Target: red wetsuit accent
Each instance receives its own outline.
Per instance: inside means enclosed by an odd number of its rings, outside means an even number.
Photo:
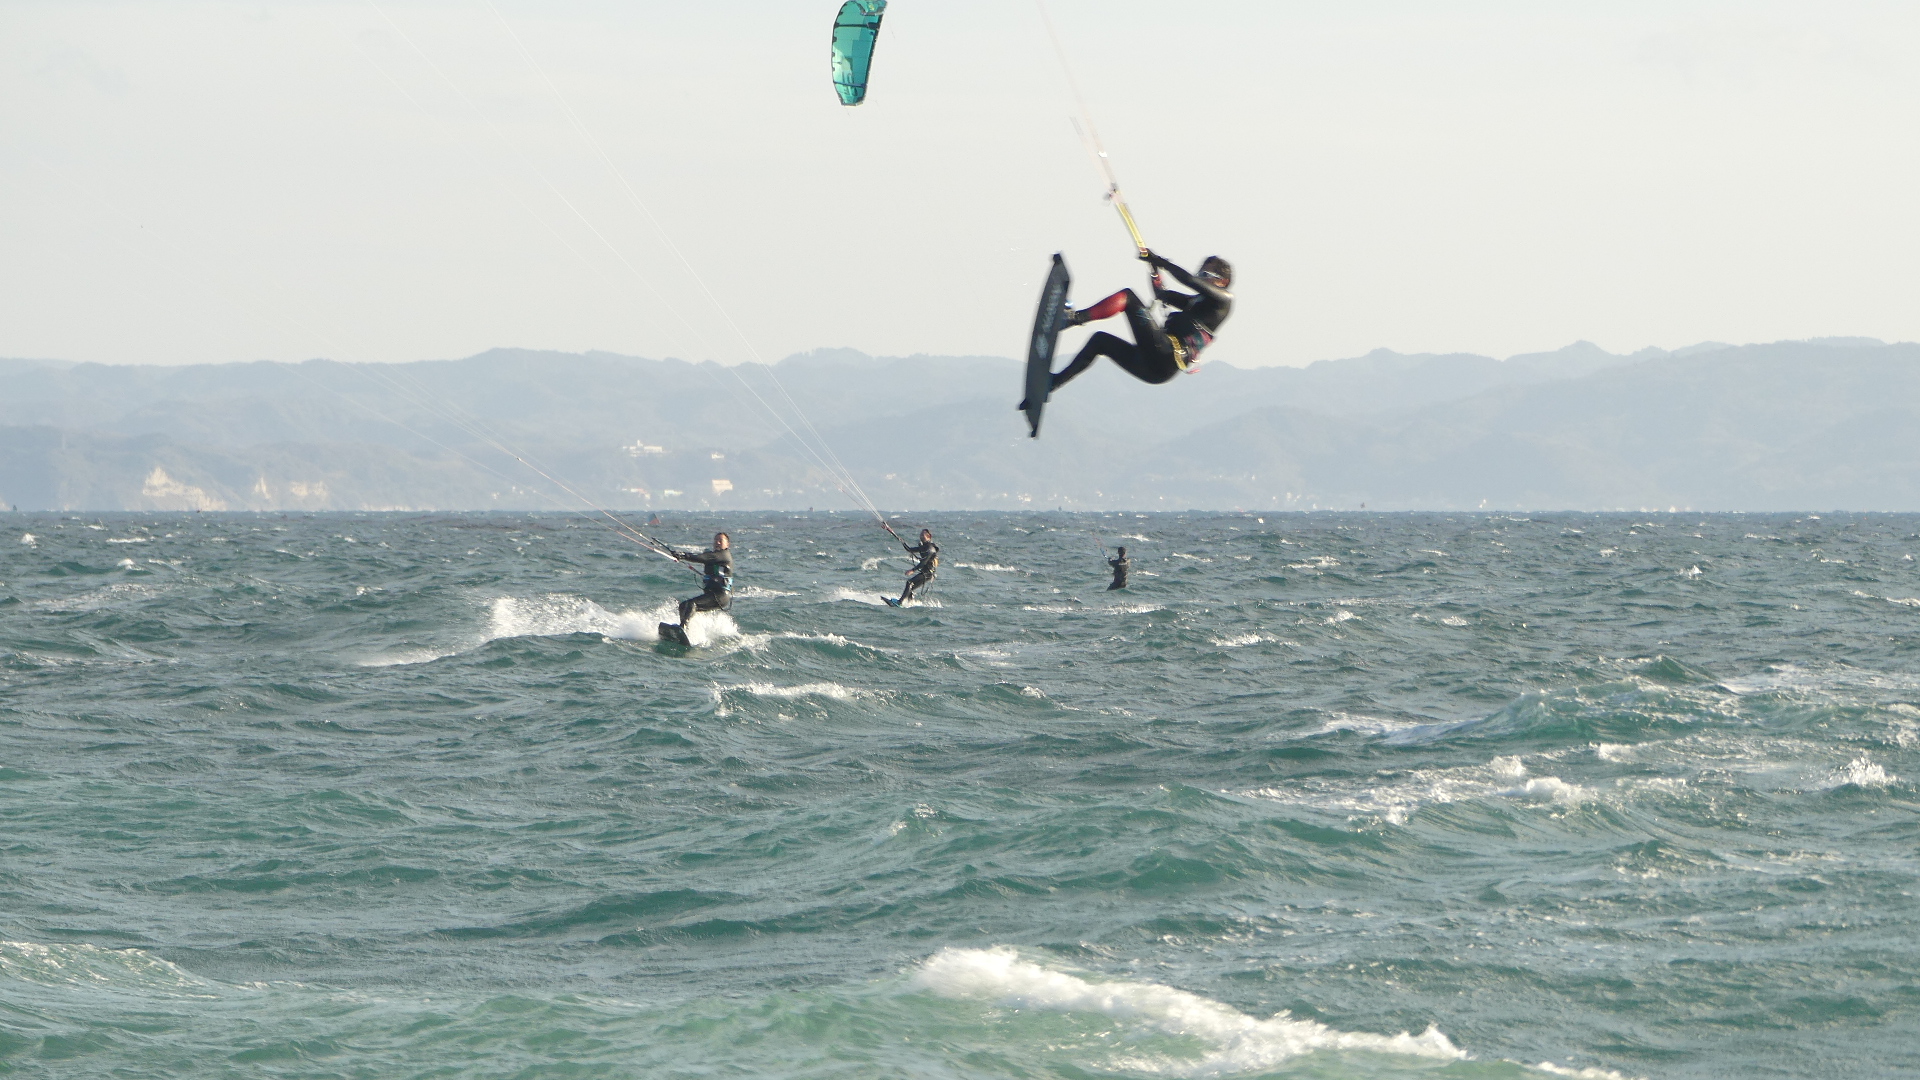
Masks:
[[[1125,309],[1130,290],[1123,289],[1099,301],[1082,311],[1086,321],[1102,320],[1122,313]]]

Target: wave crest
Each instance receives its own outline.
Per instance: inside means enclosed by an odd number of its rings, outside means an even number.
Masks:
[[[1204,1049],[1197,1060],[1132,1061],[1129,1066],[1190,1077],[1211,1077],[1270,1068],[1293,1058],[1320,1050],[1354,1050],[1457,1061],[1467,1056],[1433,1026],[1416,1035],[1404,1032],[1393,1036],[1339,1031],[1316,1021],[1292,1018],[1284,1012],[1266,1020],[1256,1019],[1220,1002],[1190,992],[1151,982],[1095,982],[1023,960],[1011,947],[985,949],[947,948],[926,960],[914,975],[915,985],[943,997],[988,1000],[1011,1008],[1073,1013],[1095,1013],[1163,1035],[1182,1036],[1198,1041]]]

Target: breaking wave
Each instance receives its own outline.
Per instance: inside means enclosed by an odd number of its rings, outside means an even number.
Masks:
[[[1383,1035],[1340,1031],[1314,1020],[1294,1019],[1284,1012],[1262,1020],[1200,995],[1148,981],[1093,981],[1023,960],[1012,948],[946,948],[925,961],[912,978],[916,986],[943,997],[986,1001],[1002,1007],[1062,1013],[1097,1014],[1139,1035],[1174,1036],[1198,1044],[1198,1057],[1182,1059],[1170,1047],[1159,1054],[1130,1050],[1113,1066],[1181,1077],[1208,1078],[1271,1069],[1302,1055],[1324,1050],[1359,1051],[1451,1061],[1467,1057],[1433,1026],[1418,1034]]]

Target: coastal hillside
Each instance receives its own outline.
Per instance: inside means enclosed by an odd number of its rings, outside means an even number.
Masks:
[[[326,361],[149,367],[0,359],[0,503],[26,510],[240,510],[553,509],[576,504],[554,481],[601,505],[632,509],[801,509],[851,506],[798,437],[818,435],[880,506],[904,509],[1479,509],[1916,510],[1920,499],[1920,346],[1851,338],[1614,354],[1587,343],[1503,360],[1464,354],[1373,354],[1296,368],[1210,366],[1156,389],[1102,364],[1053,400],[1040,440],[1030,440],[1016,411],[1018,364],[998,357],[871,357],[849,350],[816,350],[768,367],[502,349],[459,360],[383,365]]]

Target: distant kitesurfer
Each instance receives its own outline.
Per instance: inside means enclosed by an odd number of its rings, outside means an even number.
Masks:
[[[1113,571],[1113,579],[1108,587],[1108,591],[1123,589],[1128,586],[1128,577],[1131,567],[1131,561],[1127,554],[1127,548],[1123,546],[1117,548],[1117,557],[1107,560]]]
[[[729,534],[723,531],[715,534],[712,549],[698,552],[670,552],[677,560],[703,565],[702,595],[682,601],[679,606],[680,626],[684,630],[694,612],[729,610],[733,568]]]
[[[1088,340],[1071,363],[1051,376],[1051,387],[1056,390],[1086,370],[1099,356],[1107,356],[1134,377],[1155,385],[1196,369],[1200,352],[1209,345],[1231,311],[1233,296],[1228,290],[1233,273],[1227,261],[1214,255],[1203,260],[1197,276],[1144,248],[1139,256],[1154,268],[1153,281],[1155,298],[1176,309],[1163,327],[1156,324],[1149,309],[1131,289],[1122,289],[1089,307],[1071,312],[1067,323],[1075,326],[1125,313],[1134,337],[1132,342],[1107,332],[1097,332]],[[1164,288],[1159,272],[1163,269],[1194,292],[1190,294]]]
[[[924,528],[919,532],[919,545],[909,545],[902,541],[903,548],[918,560],[907,572],[907,579],[901,595],[893,604],[898,607],[913,598],[916,592],[934,580],[938,564],[939,550],[930,529]]]

